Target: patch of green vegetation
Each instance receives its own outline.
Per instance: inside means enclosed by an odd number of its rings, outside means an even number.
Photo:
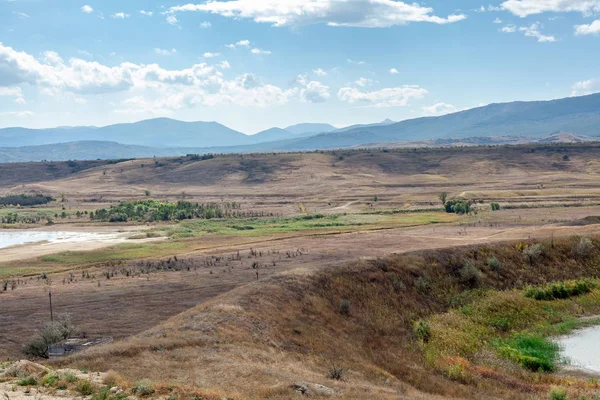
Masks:
[[[23,378],[18,381],[17,380],[17,385],[22,386],[35,386],[38,384],[37,379],[33,376],[30,376]]]
[[[26,206],[43,205],[56,200],[50,196],[46,196],[41,194],[27,195],[29,194],[16,194],[14,195],[8,195],[0,197],[0,205],[11,206]]]
[[[502,356],[510,359],[525,368],[535,372],[550,372],[555,370],[555,364],[559,357],[559,346],[546,337],[540,334],[530,333],[514,333],[511,337],[504,339],[499,339],[494,345]]]
[[[74,264],[90,264],[114,260],[122,260],[142,258],[150,256],[158,256],[171,254],[175,251],[180,250],[185,248],[185,243],[181,242],[167,241],[169,242],[149,243],[126,243],[120,244],[103,249],[91,251],[69,251],[41,257],[41,261],[49,263]]]
[[[564,299],[588,293],[597,288],[598,286],[597,282],[591,279],[583,279],[579,280],[576,280],[560,282],[556,282],[540,287],[529,287],[525,292],[525,296],[539,300],[547,300]]]
[[[60,377],[56,374],[48,374],[40,381],[41,385],[49,387],[53,386],[57,385],[56,384],[60,379]]]
[[[454,220],[439,212],[398,215],[394,214],[384,215],[374,213],[370,214],[310,214],[291,217],[252,218],[229,220],[204,220],[184,221],[164,231],[165,235],[175,239],[196,237],[208,234],[244,236],[260,236],[272,234],[317,230],[353,230],[359,228],[364,228],[368,229],[377,227],[422,225],[426,224],[450,222]]]
[[[77,392],[84,396],[88,396],[94,393],[94,388],[93,384],[89,381],[87,380],[81,379],[76,382],[75,388]]]
[[[579,319],[581,312],[592,315],[600,312],[600,291],[596,280],[570,281],[556,282],[532,291],[532,289],[504,291],[485,290],[467,291],[450,301],[456,307],[444,314],[433,315],[418,326],[422,328],[426,322],[428,328],[428,341],[423,340],[421,328],[417,335],[423,344],[427,359],[434,364],[446,357],[461,357],[472,360],[478,352],[487,348],[499,356],[510,360],[529,370],[536,372],[549,372],[555,370],[559,357],[559,347],[548,338],[553,336],[567,334],[575,329],[600,323],[600,319]]]
[[[239,214],[236,212],[240,207],[239,203],[208,203],[204,204],[198,203],[194,203],[182,200],[175,203],[149,199],[140,201],[126,202],[122,202],[107,209],[99,209],[94,213],[89,214],[91,219],[108,222],[124,222],[131,221],[142,222],[165,221],[176,221],[196,219],[233,218]]]

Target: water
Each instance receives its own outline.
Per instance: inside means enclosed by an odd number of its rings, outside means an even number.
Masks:
[[[111,234],[93,233],[71,232],[43,231],[14,231],[0,231],[0,249],[12,246],[30,243],[45,242],[55,243],[68,242],[83,242],[93,240],[111,239],[117,237],[117,235]]]
[[[557,341],[561,348],[561,355],[568,360],[571,366],[582,369],[595,372],[600,372],[600,326],[593,326],[595,327],[586,328],[576,331],[571,335],[559,338]]]

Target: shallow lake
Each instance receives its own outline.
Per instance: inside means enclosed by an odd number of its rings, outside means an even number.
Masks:
[[[567,359],[570,366],[590,371],[600,372],[600,325],[592,327],[576,330],[573,334],[559,338],[557,341],[561,348],[561,356]]]
[[[0,249],[16,245],[21,245],[29,243],[44,242],[56,243],[65,242],[80,242],[92,240],[98,240],[115,238],[118,235],[112,234],[93,233],[81,232],[68,232],[46,231],[0,231]]]

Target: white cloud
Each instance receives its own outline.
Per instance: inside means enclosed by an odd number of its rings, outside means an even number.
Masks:
[[[113,13],[111,16],[111,18],[116,19],[125,19],[130,17],[130,14],[125,13],[121,12],[117,12],[119,13]]]
[[[590,15],[600,11],[600,0],[509,0],[501,3],[502,8],[520,17],[526,17],[530,15],[540,14],[546,12],[579,12],[585,15]]]
[[[147,16],[153,16],[153,12],[151,11],[140,10],[140,14]]]
[[[13,14],[21,18],[21,19],[30,18],[31,18],[30,15],[27,14],[22,12],[14,11],[13,10]]]
[[[595,34],[596,35],[600,34],[600,19],[598,19],[589,24],[576,25],[575,28],[575,35],[591,35]]]
[[[199,26],[202,28],[206,29],[211,27],[213,25],[210,22],[206,21],[204,22],[202,22]]]
[[[85,5],[81,7],[81,11],[85,13],[89,14],[94,12],[94,10],[91,6],[87,5]]]
[[[317,81],[311,81],[301,90],[300,95],[302,101],[307,102],[314,103],[318,103],[326,101],[330,96],[329,87]]]
[[[428,92],[427,90],[418,86],[412,86],[408,85],[400,87],[388,88],[375,91],[363,92],[358,89],[349,87],[341,88],[338,92],[338,98],[342,101],[352,104],[359,103],[374,107],[388,107],[407,106],[410,100],[423,98]]]
[[[259,55],[268,55],[272,54],[271,51],[258,49],[259,48],[253,48],[251,51],[252,54]]]
[[[424,7],[416,3],[407,3],[396,0],[355,0],[351,1],[329,0],[232,0],[224,1],[214,0],[199,4],[188,4],[171,7],[168,12],[172,13],[197,11],[210,13],[232,18],[244,18],[251,19],[258,23],[267,23],[277,26],[296,26],[316,24],[326,24],[332,26],[373,27],[388,27],[396,25],[404,25],[411,22],[426,22],[440,24],[459,22],[467,17],[463,14],[452,14],[445,18],[434,15],[434,9],[430,7]]]
[[[204,58],[214,58],[220,56],[220,53],[217,53],[205,52],[203,55]]]
[[[75,97],[74,100],[77,104],[86,104],[87,102],[88,101],[84,98],[80,97]]]
[[[353,64],[362,65],[366,64],[365,61],[356,61],[351,59],[347,59],[347,61],[349,64]]]
[[[224,69],[230,69],[231,67],[229,63],[225,60],[218,64],[217,65],[219,68]]]
[[[327,72],[320,68],[316,68],[318,69],[313,70],[313,73],[318,76],[320,77],[327,76]]]
[[[372,80],[368,78],[361,77],[353,83],[356,85],[362,87],[371,86],[372,84]]]
[[[251,74],[245,74],[232,79],[226,79],[218,67],[202,63],[184,69],[174,70],[165,69],[156,64],[147,65],[124,62],[116,66],[107,66],[97,62],[74,58],[64,61],[56,52],[46,52],[38,59],[27,53],[17,51],[0,43],[0,91],[18,97],[22,90],[14,88],[18,85],[28,85],[47,95],[57,95],[63,93],[71,93],[77,97],[106,93],[129,93],[129,99],[121,104],[120,112],[150,112],[172,110],[200,105],[209,107],[221,104],[232,104],[262,107],[274,104],[283,104],[299,94],[297,88],[286,90],[264,82],[259,78]],[[222,69],[229,67],[229,63],[224,62],[219,65]]]
[[[458,111],[454,105],[441,102],[439,102],[429,106],[422,107],[422,110],[425,115],[429,115],[434,116],[447,114],[452,113]]]
[[[175,15],[168,15],[166,18],[166,22],[171,25],[177,25],[178,21]]]
[[[31,111],[11,111],[9,112],[0,112],[0,116],[9,116],[13,117],[22,118],[32,117],[35,113]]]
[[[246,47],[246,48],[250,46],[250,41],[248,40],[241,40],[233,44],[230,44],[226,45],[226,47],[231,49],[235,49],[238,47]]]
[[[571,96],[580,96],[600,92],[600,79],[589,79],[591,80],[582,81],[575,83],[572,88]]]
[[[506,33],[512,33],[516,32],[517,28],[516,25],[515,25],[512,24],[504,26],[501,30],[501,32]]]
[[[389,71],[390,74],[399,74],[399,71],[395,68],[391,68]]]
[[[155,48],[154,51],[154,53],[158,55],[167,56],[171,55],[176,54],[177,50],[174,48],[170,49],[165,49]]]
[[[541,25],[538,23],[534,23],[527,27],[520,27],[518,30],[528,37],[532,37],[536,38],[539,42],[543,43],[556,42],[556,38],[553,36],[545,35],[540,32]]]
[[[22,105],[26,105],[27,103],[25,99],[21,97],[17,98],[16,98],[14,102],[17,104]]]
[[[0,85],[0,96],[20,97],[24,96],[22,94],[22,89],[19,87],[1,87]]]
[[[502,24],[503,22],[500,18],[496,18],[493,22],[495,24]]]

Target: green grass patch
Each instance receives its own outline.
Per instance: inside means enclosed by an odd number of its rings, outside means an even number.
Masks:
[[[559,346],[552,342],[551,336],[564,335],[582,327],[600,324],[600,318],[586,319],[579,318],[582,312],[589,315],[600,314],[600,291],[595,280],[554,282],[538,289],[549,292],[539,300],[530,295],[531,288],[526,290],[496,291],[468,291],[451,299],[454,306],[448,313],[433,315],[426,320],[428,331],[428,340],[422,342],[427,360],[436,365],[446,357],[463,357],[474,361],[479,352],[486,349],[527,369],[536,372],[550,372],[555,370],[559,360]],[[569,288],[566,295],[562,289]]]
[[[590,292],[598,287],[598,283],[594,280],[590,279],[582,279],[580,280],[575,280],[559,282],[554,282],[544,286],[538,287],[530,287],[526,289],[525,296],[539,300],[545,300],[566,299],[571,297],[589,293]]]
[[[349,231],[363,229],[374,229],[378,227],[396,227],[453,222],[457,218],[448,216],[441,212],[431,212],[427,213],[399,214],[313,214],[290,217],[283,217],[210,220],[201,220],[185,221],[163,231],[166,236],[177,239],[203,236],[208,234],[242,236],[259,236],[283,233],[307,231],[319,231],[334,230]]]
[[[508,338],[497,340],[494,344],[499,354],[519,364],[525,368],[535,372],[550,372],[556,369],[556,363],[559,358],[559,346],[546,337],[535,333],[516,333]]]

